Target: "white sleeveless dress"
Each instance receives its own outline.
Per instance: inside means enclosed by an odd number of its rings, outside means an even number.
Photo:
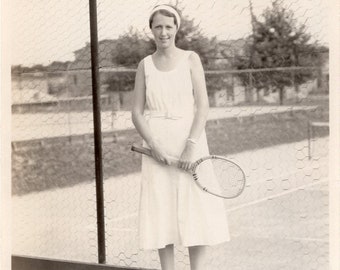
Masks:
[[[207,194],[199,189],[192,179],[190,174],[179,169],[161,164],[149,157],[142,156],[142,170],[141,193],[139,213],[139,241],[141,249],[157,249],[162,248],[169,244],[181,245],[186,247],[200,245],[213,245],[230,240],[226,213],[222,199]],[[192,51],[186,51],[184,57],[172,71],[161,71],[156,68],[150,55],[144,58],[146,90],[146,101],[147,109],[145,115],[149,126],[154,136],[160,140],[170,155],[179,158],[185,146],[190,130],[194,116],[195,108],[190,68],[188,59]],[[205,131],[196,144],[195,160],[209,154]]]

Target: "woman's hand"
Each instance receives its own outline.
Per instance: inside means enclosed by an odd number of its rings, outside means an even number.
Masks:
[[[180,159],[178,163],[178,167],[184,170],[189,171],[190,171],[192,166],[192,162],[194,161],[195,144],[191,143],[192,142],[187,142],[185,147],[181,155]]]
[[[152,157],[159,162],[164,163],[162,164],[170,165],[171,163],[171,157],[164,151],[164,147],[159,141],[155,140],[150,145]]]

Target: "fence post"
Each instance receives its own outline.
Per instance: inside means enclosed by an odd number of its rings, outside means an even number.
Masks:
[[[235,74],[231,73],[231,80],[232,92],[231,91],[232,98],[232,102],[234,106],[235,98],[235,91],[234,87],[235,87],[234,79],[234,75]]]
[[[311,138],[312,140],[311,131],[311,123],[308,119],[307,126],[307,132],[308,148],[308,158],[310,161],[311,157]]]
[[[279,104],[282,105],[283,105],[284,93],[284,87],[280,87],[279,90]]]
[[[247,73],[249,74],[249,83],[248,98],[248,102],[252,102],[253,100],[253,79],[252,72]]]
[[[91,47],[91,60],[92,82],[93,110],[94,131],[95,155],[96,190],[97,221],[98,251],[98,261],[101,265],[106,263],[105,240],[105,226],[104,203],[103,178],[102,153],[101,126],[100,103],[100,84],[98,56],[98,41],[97,18],[97,0],[89,0],[90,25]]]
[[[300,102],[299,101],[299,98],[298,93],[299,95],[299,90],[298,86],[296,82],[296,72],[294,69],[291,73],[292,79],[292,85],[294,88],[296,96],[296,103]]]

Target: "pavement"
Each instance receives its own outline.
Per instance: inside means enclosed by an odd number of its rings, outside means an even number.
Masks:
[[[92,112],[71,112],[67,113],[38,113],[12,114],[12,141],[14,142],[46,138],[80,135],[93,133],[93,116]],[[248,116],[253,116],[267,114],[272,114],[288,112],[293,112],[307,110],[312,110],[316,108],[315,106],[232,106],[234,107],[215,108],[211,108],[209,113],[208,120],[213,120],[225,118],[240,118]],[[115,131],[134,128],[131,119],[131,113],[128,111],[113,111],[111,112],[105,111],[101,113],[101,124],[103,132]]]
[[[247,176],[247,184],[244,193],[238,198],[225,201],[231,235],[231,241],[208,249],[208,263],[207,270],[282,270],[328,270],[329,228],[328,197],[328,137],[315,139],[312,142],[313,157],[308,160],[308,141],[303,141],[234,154],[230,158],[240,164]],[[12,203],[13,245],[13,254],[20,255],[87,262],[97,262],[97,256],[95,183],[82,183],[73,187],[63,188],[13,197]],[[137,246],[137,223],[140,182],[140,173],[134,173],[105,179],[104,186],[105,193],[106,239],[107,264],[112,265],[140,267],[160,269],[157,251],[140,251]],[[189,270],[187,250],[178,246],[175,251],[177,270]]]

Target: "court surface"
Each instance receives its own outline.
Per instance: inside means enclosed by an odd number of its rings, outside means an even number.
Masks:
[[[328,269],[328,226],[329,222],[328,207],[328,138],[318,138],[312,142],[312,160],[308,159],[308,142],[304,141],[235,154],[230,157],[243,167],[247,176],[247,186],[241,197],[226,201],[226,209],[232,238],[230,242],[209,249],[209,265],[206,269],[225,269],[274,270],[278,269],[321,270]],[[13,254],[88,262],[97,262],[95,196],[95,187],[93,182],[72,187],[13,197]],[[108,264],[126,266],[159,268],[158,256],[156,252],[140,251],[137,246],[137,223],[139,192],[139,173],[105,179],[106,249]],[[184,248],[176,248],[176,268],[188,270],[188,254]]]

